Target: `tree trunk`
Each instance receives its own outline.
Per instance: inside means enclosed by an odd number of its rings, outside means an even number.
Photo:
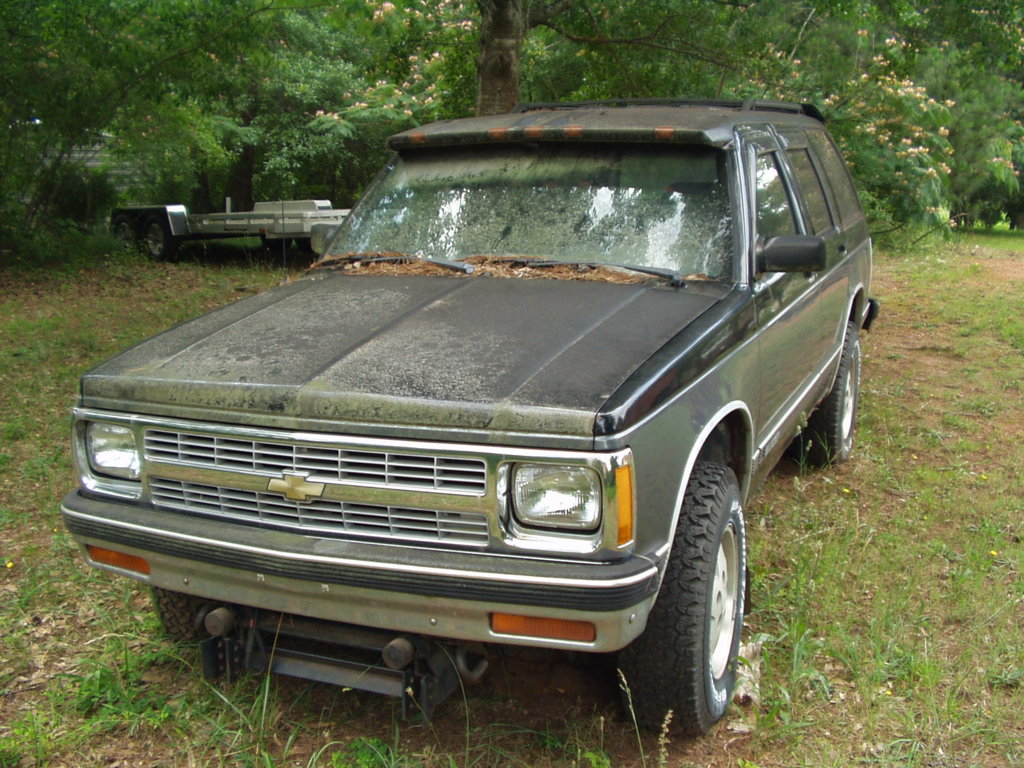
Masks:
[[[191,196],[190,205],[191,210],[198,212],[218,212],[223,204],[223,199],[215,203],[212,197],[210,176],[208,171],[204,170],[198,173],[196,177],[196,186],[193,191]]]
[[[253,207],[253,177],[255,172],[256,152],[254,146],[246,145],[242,149],[238,158],[229,170],[226,186],[226,193],[232,200],[232,207],[234,211],[250,211]]]
[[[481,15],[477,80],[477,115],[499,114],[511,110],[519,101],[519,81],[521,52],[527,27],[526,11],[523,4],[530,0],[476,0]]]

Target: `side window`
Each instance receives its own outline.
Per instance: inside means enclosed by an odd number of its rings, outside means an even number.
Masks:
[[[769,152],[758,156],[756,170],[756,196],[757,234],[766,239],[779,235],[796,234],[797,232],[790,200],[774,154]]]
[[[831,228],[832,224],[823,187],[806,148],[788,150],[787,154],[804,198],[810,220],[811,229],[813,234],[819,234]]]
[[[864,216],[853,183],[846,165],[832,141],[821,131],[811,130],[807,132],[813,153],[823,168],[837,204],[839,217],[845,226]]]

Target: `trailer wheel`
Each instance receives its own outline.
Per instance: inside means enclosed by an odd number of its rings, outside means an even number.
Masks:
[[[160,217],[151,215],[146,221],[143,232],[143,242],[147,254],[154,260],[159,261],[172,259],[176,253],[180,244],[179,239],[172,234],[168,222]]]
[[[121,214],[113,218],[111,229],[113,235],[124,243],[126,247],[132,247],[138,244],[139,238],[139,234],[136,230],[135,223],[131,216],[125,214]]]

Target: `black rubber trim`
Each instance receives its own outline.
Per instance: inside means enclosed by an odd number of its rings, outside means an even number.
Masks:
[[[869,298],[867,306],[867,310],[863,320],[862,327],[865,331],[869,330],[879,314],[880,310],[880,302],[875,298]]]
[[[172,539],[158,533],[126,528],[115,524],[63,514],[65,525],[72,534],[174,557],[263,574],[329,584],[454,599],[589,611],[598,613],[622,610],[638,604],[657,590],[656,574],[629,585],[608,587],[569,587],[558,585],[528,585],[493,582],[465,577],[393,572],[319,562],[305,562],[291,558],[233,550],[216,544]]]

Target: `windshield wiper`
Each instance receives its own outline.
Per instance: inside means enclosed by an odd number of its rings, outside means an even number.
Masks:
[[[356,252],[327,257],[313,265],[313,269],[328,269],[346,264],[361,263],[368,264],[386,262],[424,262],[468,274],[473,273],[475,268],[471,265],[460,261],[455,261],[389,251]]]
[[[669,269],[639,265],[598,262],[586,261],[561,261],[549,260],[547,261],[530,261],[526,262],[530,267],[569,266],[578,266],[582,267],[620,269],[652,275],[666,279],[671,287],[685,287],[686,283],[683,273]]]

